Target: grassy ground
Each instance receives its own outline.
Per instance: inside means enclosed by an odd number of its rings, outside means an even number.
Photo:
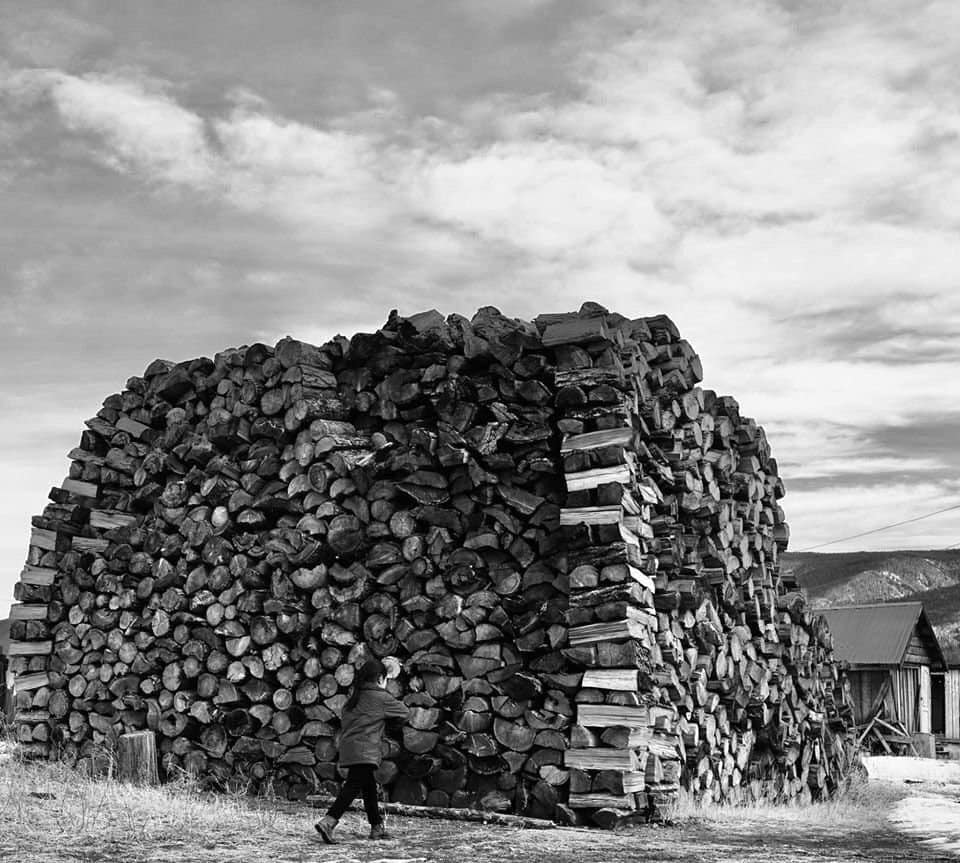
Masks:
[[[733,809],[683,807],[676,827],[634,827],[617,833],[563,828],[535,831],[422,819],[392,817],[388,823],[393,839],[376,843],[365,840],[367,826],[361,814],[348,813],[338,830],[341,842],[333,847],[322,844],[311,826],[320,813],[305,807],[270,800],[206,795],[186,783],[146,788],[87,778],[59,764],[21,762],[8,754],[0,757],[0,860],[21,863],[46,863],[54,861],[182,863],[248,863],[261,860],[277,863],[319,861],[326,863],[464,863],[489,860],[501,863],[555,863],[568,860],[583,863],[642,860],[692,861],[819,861],[944,860],[914,841],[894,831],[886,819],[889,809],[906,791],[870,786],[833,803],[796,808],[752,807]]]

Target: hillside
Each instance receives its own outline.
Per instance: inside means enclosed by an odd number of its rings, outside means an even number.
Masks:
[[[960,550],[835,553],[789,552],[781,556],[783,573],[792,573],[806,590],[814,607],[908,600],[922,602],[944,650],[953,662],[960,662]]]

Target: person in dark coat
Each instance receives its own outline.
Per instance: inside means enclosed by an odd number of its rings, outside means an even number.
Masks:
[[[374,775],[382,760],[381,748],[386,722],[406,720],[409,709],[384,689],[388,674],[387,667],[377,658],[371,657],[357,670],[352,691],[343,709],[339,747],[339,765],[348,768],[346,780],[339,794],[327,814],[314,826],[326,843],[334,844],[334,830],[343,814],[359,793],[363,798],[366,813],[371,829],[369,839],[387,839],[377,797],[377,783]],[[399,669],[392,665],[391,671]]]

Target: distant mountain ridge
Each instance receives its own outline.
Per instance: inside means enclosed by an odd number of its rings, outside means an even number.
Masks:
[[[784,573],[792,573],[807,593],[813,607],[895,601],[921,601],[951,664],[960,664],[960,550],[910,551],[837,553],[787,552],[781,556],[781,568]]]

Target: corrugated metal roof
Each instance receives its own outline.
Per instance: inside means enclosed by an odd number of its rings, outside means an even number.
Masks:
[[[826,618],[833,636],[835,657],[853,664],[900,665],[915,627],[932,655],[934,666],[943,666],[942,652],[920,602],[904,602],[835,607],[817,610]]]

